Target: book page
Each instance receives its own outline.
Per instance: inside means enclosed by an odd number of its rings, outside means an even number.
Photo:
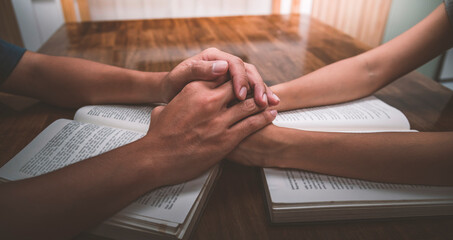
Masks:
[[[0,169],[0,177],[10,181],[22,179],[40,175],[64,167],[68,165],[100,154],[134,141],[144,136],[145,134],[137,132],[80,122],[63,119],[60,119],[51,124],[20,152]]]
[[[191,230],[197,222],[193,219],[198,217],[202,210],[202,206],[207,201],[208,194],[214,183],[216,178],[219,174],[220,166],[216,165],[209,170],[207,178],[201,190],[186,217],[183,223],[177,223],[155,218],[159,216],[159,214],[150,213],[151,216],[137,215],[141,211],[136,211],[135,213],[127,212],[128,208],[125,209],[107,220],[101,225],[94,229],[93,233],[115,238],[120,234],[124,234],[124,229],[126,228],[134,230],[133,236],[137,233],[149,233],[155,231],[164,232],[173,235],[181,240],[186,232],[191,232]],[[131,235],[125,234],[126,238],[133,238]],[[174,211],[166,209],[165,211]],[[150,196],[151,193],[145,194]],[[180,204],[178,199],[178,205]]]
[[[276,126],[312,131],[339,132],[362,132],[385,131],[404,131],[410,129],[409,122],[402,112],[396,109],[373,96],[350,102],[327,106],[309,108],[283,112],[279,113],[273,123]]]
[[[94,124],[126,129],[139,132],[146,133],[149,127],[150,122],[151,112],[154,106],[148,105],[94,105],[90,106],[86,106],[78,109],[73,119],[80,122],[92,123]]]
[[[176,185],[163,187],[154,190],[142,196],[120,212],[118,215],[132,216],[137,215],[159,219],[180,224],[183,223],[193,204],[195,202],[208,178],[209,172],[207,172],[199,177],[190,181]]]
[[[438,187],[419,185],[410,185],[383,183],[373,182],[327,175],[304,171],[300,170],[264,168],[264,172],[272,202],[277,203],[325,204],[330,205],[336,202],[374,201],[415,201],[438,200],[453,200],[453,187]]]

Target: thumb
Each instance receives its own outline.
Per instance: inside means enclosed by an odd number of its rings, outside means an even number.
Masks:
[[[152,125],[156,123],[159,117],[159,116],[163,110],[164,110],[165,106],[158,106],[154,108],[153,109],[151,113],[151,121],[150,125]]]
[[[198,61],[193,61],[190,67],[190,69],[191,79],[204,80],[211,80],[216,78],[227,73],[228,69],[228,62],[223,60],[212,61],[196,60]]]

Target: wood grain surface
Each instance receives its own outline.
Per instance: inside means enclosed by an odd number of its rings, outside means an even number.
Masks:
[[[365,51],[368,47],[340,32],[318,21],[305,16],[274,16],[147,20],[139,21],[70,23],[64,26],[40,49],[41,53],[85,58],[113,65],[146,71],[168,71],[184,59],[193,55],[208,47],[215,47],[238,56],[256,66],[264,79],[270,85],[290,80],[329,64]],[[295,224],[272,224],[269,219],[259,169],[225,162],[223,172],[192,235],[191,239],[453,239],[453,216],[353,221]],[[410,73],[380,91],[376,94],[379,98],[403,111],[410,121],[412,128],[422,131],[440,131],[453,130],[453,92],[418,73]],[[75,110],[58,108],[40,103],[22,110],[13,110],[14,96],[0,96],[0,165],[4,164],[24,147],[49,124],[59,118],[72,118]],[[88,234],[82,234],[76,239],[102,239]]]

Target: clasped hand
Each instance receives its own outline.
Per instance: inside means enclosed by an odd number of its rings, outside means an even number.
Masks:
[[[246,137],[267,125],[274,119],[277,114],[276,110],[270,110],[267,106],[278,104],[279,100],[263,82],[255,67],[243,62],[239,58],[215,49],[208,49],[197,55],[182,62],[165,77],[161,88],[164,96],[164,100],[169,101],[168,105],[156,107],[152,112],[150,128],[147,135],[139,141],[143,148],[136,151],[141,154],[152,153],[148,158],[154,172],[150,176],[154,183],[158,181],[162,185],[173,184],[188,180],[199,175],[221,160],[239,144]],[[254,92],[254,98],[246,99],[247,92]],[[232,106],[232,102],[238,102]]]

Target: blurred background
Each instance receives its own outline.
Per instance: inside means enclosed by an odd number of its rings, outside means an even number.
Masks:
[[[247,15],[292,14],[307,14],[346,33],[371,47],[375,47],[392,39],[411,27],[425,17],[440,4],[443,0],[0,0],[0,38],[36,52],[63,24],[76,22],[171,18],[213,17]],[[453,89],[453,49],[417,69],[423,74]]]

